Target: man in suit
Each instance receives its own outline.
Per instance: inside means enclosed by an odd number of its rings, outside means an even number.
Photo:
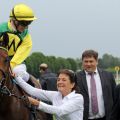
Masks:
[[[83,52],[82,56],[82,60],[83,70],[79,72],[76,73],[76,74],[78,85],[80,88],[81,94],[83,95],[84,99],[84,120],[109,120],[110,118],[110,113],[112,109],[113,103],[114,97],[113,99],[115,87],[116,86],[114,77],[113,77],[112,73],[102,70],[97,67],[98,63],[98,54],[96,51],[92,50],[87,50]]]

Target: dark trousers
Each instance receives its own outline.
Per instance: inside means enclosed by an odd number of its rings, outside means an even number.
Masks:
[[[106,120],[106,117],[102,117],[104,118],[100,118],[92,119],[87,119],[90,120]]]

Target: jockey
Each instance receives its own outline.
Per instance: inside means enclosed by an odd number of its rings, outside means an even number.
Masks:
[[[32,46],[32,41],[30,33],[29,35],[28,27],[32,22],[33,20],[37,19],[34,15],[34,14],[31,8],[28,6],[24,4],[18,4],[14,6],[10,13],[10,17],[9,21],[4,23],[0,24],[0,35],[1,37],[4,33],[8,33],[9,39],[8,48],[8,54],[11,59],[10,64],[11,67],[13,72],[14,73],[18,75],[21,74],[23,74],[23,79],[26,81],[28,81],[29,77],[29,75],[26,71],[26,64],[25,66],[24,61],[28,56],[31,50]]]

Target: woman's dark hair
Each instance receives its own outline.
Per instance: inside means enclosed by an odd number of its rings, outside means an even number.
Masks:
[[[58,76],[61,74],[65,74],[69,76],[70,80],[71,83],[75,83],[74,87],[73,87],[72,91],[75,90],[77,92],[75,93],[80,93],[80,90],[77,84],[76,74],[74,73],[75,72],[69,69],[62,69],[58,72]]]

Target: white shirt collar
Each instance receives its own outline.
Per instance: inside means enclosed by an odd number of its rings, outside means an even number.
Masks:
[[[98,69],[96,68],[97,69],[93,72],[96,74],[98,74]],[[89,74],[86,70],[85,72],[87,76]]]
[[[64,97],[64,98],[68,98],[68,99],[72,97],[73,95],[74,97],[75,91],[76,90],[73,91]]]

